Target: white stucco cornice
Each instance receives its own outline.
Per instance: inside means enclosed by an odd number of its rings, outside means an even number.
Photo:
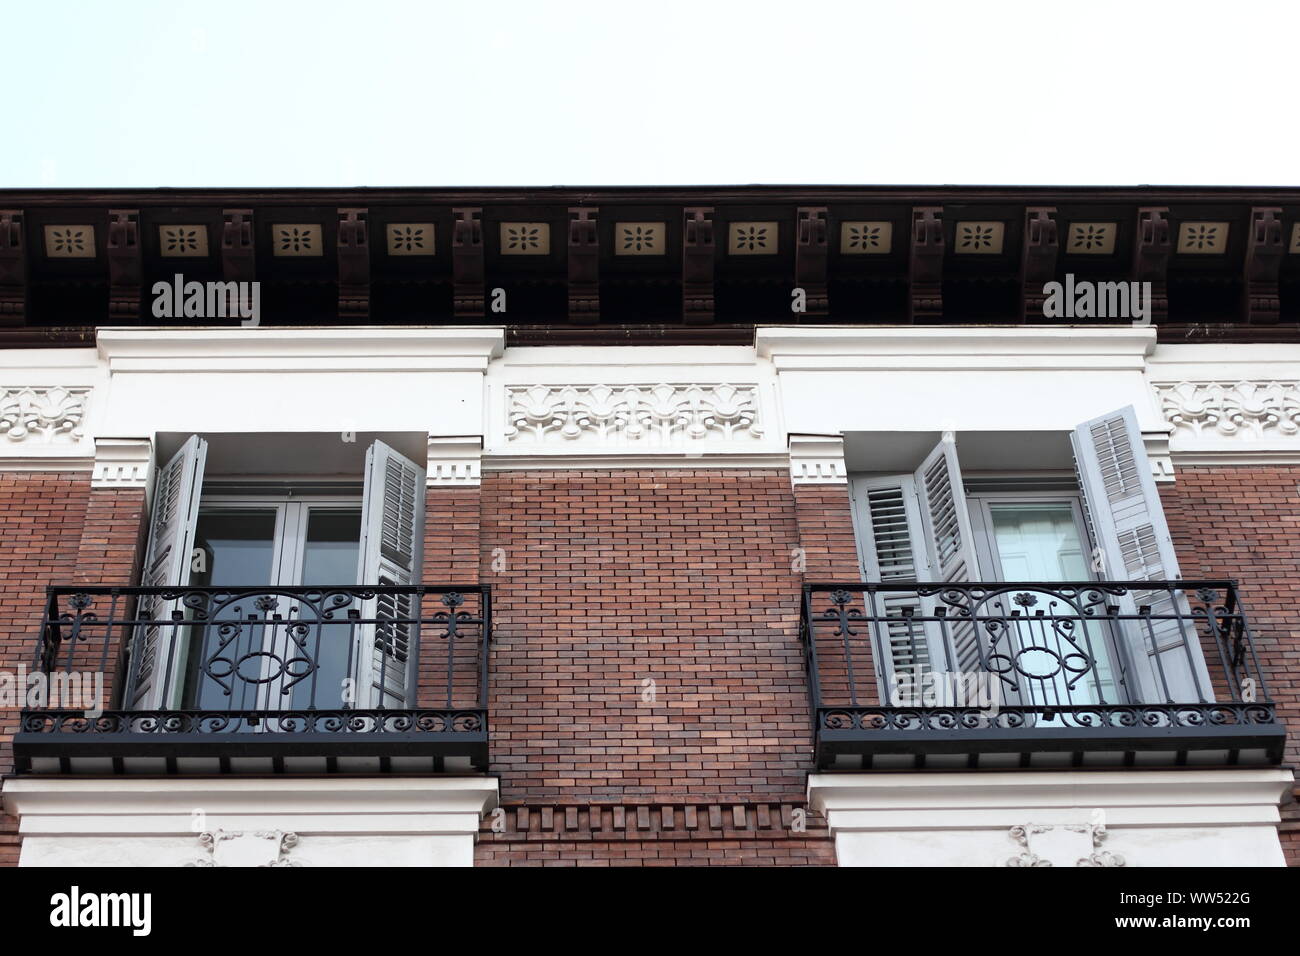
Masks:
[[[504,352],[503,328],[465,327],[414,328],[410,327],[192,328],[100,328],[97,340],[99,353],[111,372],[130,371],[175,372],[253,371],[257,372],[338,371],[486,371],[489,362]]]
[[[804,370],[854,370],[899,371],[959,369],[980,370],[1110,370],[1141,369],[1156,343],[1156,332],[1152,328],[1110,327],[969,327],[955,328],[895,326],[865,328],[800,326],[758,328],[755,333],[758,356],[770,360],[777,371]]]

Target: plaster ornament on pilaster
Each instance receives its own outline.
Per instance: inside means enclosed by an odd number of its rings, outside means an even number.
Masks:
[[[149,438],[95,438],[95,452],[91,488],[142,488],[148,491],[152,478],[153,445]]]
[[[847,468],[845,463],[843,437],[838,435],[811,435],[791,434],[788,440],[792,486],[815,484],[847,484]]]
[[[481,469],[483,441],[481,436],[430,436],[427,441],[426,487],[475,487],[481,485]]]
[[[299,867],[305,865],[305,861],[291,858],[291,853],[300,841],[296,833],[278,830],[253,832],[217,830],[198,834],[199,849],[207,854],[181,865],[185,867],[223,868],[236,867]]]
[[[1127,865],[1124,856],[1099,849],[1108,835],[1104,823],[1052,825],[1029,823],[1011,827],[1008,832],[1009,837],[1024,849],[1004,862],[1007,867],[1050,867],[1059,865],[1081,867],[1118,867]]]

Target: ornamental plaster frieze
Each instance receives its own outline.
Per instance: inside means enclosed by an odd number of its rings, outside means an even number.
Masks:
[[[730,448],[761,443],[767,436],[758,385],[718,383],[659,383],[655,384],[518,384],[505,386],[506,418],[503,438],[508,446],[566,446],[673,449],[688,446],[721,446]]]
[[[84,428],[90,401],[91,389],[86,386],[34,386],[30,385],[12,386],[0,385],[0,436],[4,446],[73,445],[84,439]]]
[[[1170,448],[1176,463],[1300,463],[1300,345],[1272,344],[1161,344],[1152,357],[1146,373],[1156,407],[1169,429]]]
[[[1187,449],[1202,445],[1228,443],[1243,449],[1247,446],[1300,449],[1300,374],[1294,380],[1216,380],[1157,382],[1152,385],[1162,414],[1172,428],[1171,441],[1176,449]]]

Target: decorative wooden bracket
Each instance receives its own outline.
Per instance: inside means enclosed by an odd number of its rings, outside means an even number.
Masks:
[[[109,267],[109,320],[125,319],[135,322],[139,321],[141,304],[142,260],[139,231],[138,210],[110,209],[108,215],[107,255]]]
[[[913,221],[909,267],[910,298],[909,303],[910,320],[914,322],[939,319],[942,315],[942,288],[945,245],[943,230],[943,206],[913,207]]]
[[[798,214],[795,272],[797,286],[804,290],[806,298],[804,316],[825,316],[829,314],[827,275],[828,251],[828,207],[798,207]]]
[[[221,251],[224,282],[235,281],[239,282],[254,281],[256,272],[254,249],[253,210],[249,209],[224,209],[223,214],[222,245]]]
[[[26,317],[27,270],[24,240],[24,218],[22,210],[0,210],[0,326],[12,326],[24,324]]]
[[[715,249],[712,207],[687,207],[684,211],[682,287],[683,291],[683,319],[687,322],[712,322],[715,313],[714,290],[714,271]]]
[[[1134,281],[1151,282],[1151,320],[1153,324],[1168,319],[1167,269],[1172,247],[1167,207],[1140,207],[1138,211],[1137,231],[1134,254]]]
[[[480,207],[459,207],[453,209],[454,221],[452,246],[454,316],[458,318],[483,318],[485,311],[485,257]]]
[[[368,238],[368,211],[364,208],[338,208],[339,219],[337,237],[338,275],[338,309],[340,318],[351,319],[366,319],[370,310],[370,254]]]
[[[1280,317],[1278,278],[1284,250],[1280,207],[1254,207],[1251,212],[1244,271],[1246,321],[1251,324],[1276,324]]]
[[[1021,274],[1022,290],[1022,315],[1026,323],[1041,323],[1045,317],[1043,307],[1046,296],[1043,291],[1043,285],[1054,280],[1059,252],[1059,238],[1055,207],[1028,207],[1026,211]]]
[[[569,220],[568,233],[568,316],[571,321],[595,321],[599,314],[599,241],[597,225],[598,207],[574,207],[568,209]]]

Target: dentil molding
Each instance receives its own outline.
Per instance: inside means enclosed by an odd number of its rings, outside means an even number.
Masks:
[[[153,453],[152,442],[146,438],[96,438],[91,488],[148,488],[150,482]]]
[[[426,469],[426,485],[430,487],[475,487],[481,485],[482,457],[482,436],[467,436],[447,437],[430,435],[428,439],[428,451]]]
[[[814,484],[847,485],[847,471],[844,458],[843,436],[791,434],[789,438],[789,447],[791,482],[794,486]]]

